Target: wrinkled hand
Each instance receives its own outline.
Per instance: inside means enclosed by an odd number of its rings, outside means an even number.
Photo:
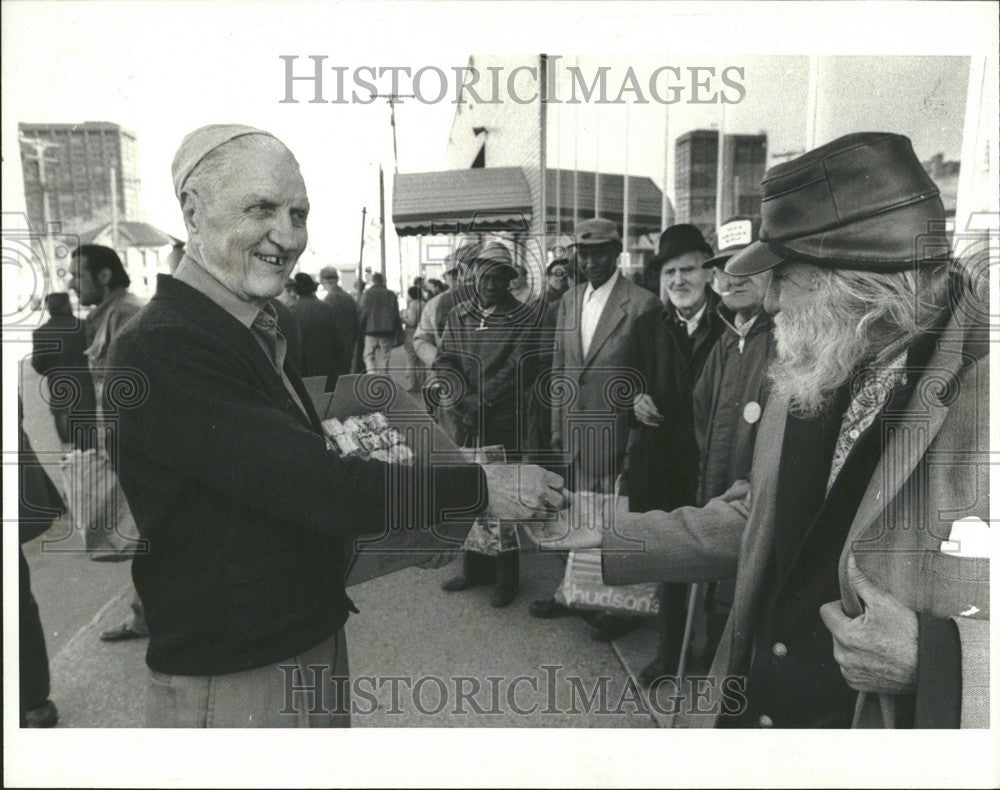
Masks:
[[[843,613],[841,601],[830,602],[821,606],[820,615],[833,636],[833,653],[849,686],[858,691],[887,694],[912,693],[916,688],[918,648],[918,622],[916,614],[893,596],[884,592],[867,579],[857,566],[853,554],[848,559],[848,581],[864,604],[865,611],[857,618],[850,618]]]
[[[548,512],[553,512],[565,507],[563,492],[564,481],[561,476],[534,465],[499,464],[487,464],[482,467],[487,479],[489,494],[489,511],[494,517],[507,520],[522,521],[532,520]]]
[[[659,427],[663,420],[663,416],[658,411],[652,398],[647,394],[641,394],[636,396],[633,407],[636,417],[641,423],[651,427]]]
[[[722,494],[717,497],[727,503],[737,511],[743,518],[747,518],[749,515],[751,500],[751,487],[749,481],[742,479],[736,481]]]
[[[555,519],[528,524],[527,531],[532,540],[541,548],[564,551],[601,548],[605,531],[612,527],[616,496],[589,492],[567,492],[569,507],[559,513]]]

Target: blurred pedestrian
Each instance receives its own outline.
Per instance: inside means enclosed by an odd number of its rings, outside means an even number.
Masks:
[[[424,366],[420,358],[416,353],[413,346],[413,337],[419,323],[419,319],[425,303],[423,297],[423,293],[418,285],[413,285],[407,292],[407,305],[401,316],[405,334],[404,347],[407,356],[408,366],[406,373],[407,389],[412,392],[421,392],[424,382]]]
[[[431,367],[435,360],[449,312],[459,301],[469,296],[468,290],[463,286],[469,270],[468,259],[476,250],[477,245],[466,244],[461,246],[449,255],[445,263],[445,276],[450,286],[446,291],[435,296],[426,302],[413,338],[414,350],[425,366]]]
[[[322,376],[326,378],[325,391],[332,392],[340,375],[349,372],[344,366],[346,354],[346,341],[341,334],[334,308],[316,297],[318,285],[310,274],[299,272],[293,276],[297,301],[290,309],[300,332],[302,348],[302,360],[299,372],[302,377]]]
[[[340,277],[338,270],[332,266],[325,266],[320,271],[320,280],[326,292],[324,301],[333,307],[336,315],[339,334],[344,340],[343,346],[344,354],[341,367],[344,372],[351,372],[353,365],[353,360],[359,334],[359,324],[358,303],[339,285]]]
[[[400,318],[397,298],[395,293],[387,289],[384,276],[379,272],[373,272],[371,276],[371,285],[362,296],[359,307],[359,326],[364,339],[364,358],[365,368],[368,373],[387,372],[389,367],[391,351],[396,346],[401,344],[402,324]]]
[[[289,278],[285,281],[282,292],[274,299],[290,309],[296,302],[298,298],[295,288],[295,283],[293,278]]]
[[[79,431],[72,431],[72,414],[93,415],[97,412],[94,386],[85,351],[87,345],[85,325],[73,315],[68,292],[47,294],[46,303],[50,318],[33,333],[32,366],[37,373],[47,378],[49,406],[59,439],[64,448],[86,450],[95,446],[96,436],[83,425]]]

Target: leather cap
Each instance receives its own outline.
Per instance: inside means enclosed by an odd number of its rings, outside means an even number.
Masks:
[[[761,240],[735,255],[726,266],[727,273],[742,275],[758,273],[794,258],[823,267],[887,272],[902,271],[923,263],[941,263],[949,259],[949,246],[944,230],[945,214],[939,191],[917,158],[908,137],[890,133],[865,132],[846,135],[790,161],[769,169],[763,179]]]
[[[664,230],[660,236],[657,255],[652,259],[651,264],[658,264],[691,251],[702,251],[710,256],[714,254],[713,250],[697,227],[691,224],[682,223],[673,225]]]

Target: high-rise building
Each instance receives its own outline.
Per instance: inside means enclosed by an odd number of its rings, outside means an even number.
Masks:
[[[714,241],[715,233],[718,162],[718,132],[713,130],[694,130],[677,138],[675,145],[675,178],[676,222],[695,224],[707,238]],[[735,215],[753,216],[760,214],[761,181],[766,170],[767,135],[725,134],[724,139],[723,160],[724,188],[721,195],[721,212],[723,221]]]
[[[135,134],[114,123],[104,122],[86,122],[77,124],[57,123],[18,123],[26,206],[31,227],[40,232],[47,230],[44,222],[62,222],[62,232],[78,232],[112,218],[112,168],[115,172],[117,213],[120,220],[139,220],[139,181],[137,167],[137,142]]]

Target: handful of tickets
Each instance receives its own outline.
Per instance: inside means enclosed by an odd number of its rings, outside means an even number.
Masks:
[[[352,416],[343,421],[333,418],[325,419],[321,424],[330,442],[331,447],[342,456],[354,456],[366,459],[373,459],[388,463],[412,465],[414,461],[414,455],[411,448],[407,446],[399,430],[390,426],[386,417],[381,411],[364,415]]]

